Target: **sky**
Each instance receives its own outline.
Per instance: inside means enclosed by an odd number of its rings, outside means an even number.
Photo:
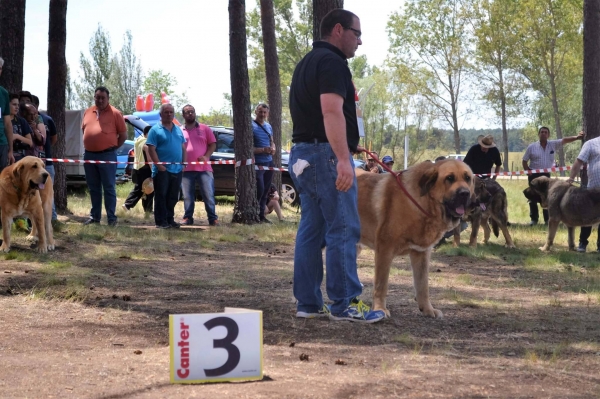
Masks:
[[[81,51],[89,58],[89,41],[100,23],[109,34],[113,52],[118,52],[122,46],[125,32],[131,30],[134,51],[140,60],[145,72],[160,69],[176,77],[178,84],[176,92],[186,92],[191,104],[195,106],[198,113],[207,113],[211,108],[220,109],[225,103],[222,93],[230,93],[229,61],[228,0],[167,0],[69,0],[67,12],[67,33],[66,58],[71,70],[71,79],[79,77],[79,60]],[[50,0],[27,0],[23,89],[31,92],[39,97],[41,109],[46,109],[47,97],[48,8]],[[360,17],[363,43],[355,55],[365,54],[371,65],[379,65],[386,59],[388,48],[388,38],[385,30],[389,15],[400,8],[403,0],[345,0],[344,7]],[[255,0],[246,0],[247,11],[254,9]]]

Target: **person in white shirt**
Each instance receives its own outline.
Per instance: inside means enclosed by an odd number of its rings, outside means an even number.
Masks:
[[[575,162],[572,167],[569,180],[572,184],[584,163],[587,163],[587,188],[595,188],[600,187],[600,137],[592,139],[585,142]],[[578,252],[585,252],[592,229],[592,226],[582,226],[580,231]],[[597,239],[597,249],[600,253],[600,234]],[[584,187],[583,182],[581,187]]]
[[[578,135],[555,140],[548,140],[550,133],[550,128],[543,126],[538,129],[539,141],[529,145],[523,157],[522,164],[524,170],[546,169],[554,167],[555,163],[555,151],[565,144],[570,143],[574,141],[583,139],[585,133],[581,132]],[[531,219],[530,226],[537,225],[539,218],[538,203],[529,201],[530,211],[530,217]],[[550,177],[550,173],[534,173],[528,175],[528,181],[530,185],[533,179],[542,176]],[[544,223],[547,224],[548,220],[548,211],[544,208],[543,213]]]

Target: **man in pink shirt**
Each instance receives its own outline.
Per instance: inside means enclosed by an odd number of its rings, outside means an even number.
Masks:
[[[194,221],[195,197],[195,188],[196,182],[198,182],[210,226],[218,226],[219,224],[215,209],[214,188],[214,179],[211,164],[205,164],[187,165],[183,173],[182,186],[184,198],[184,214],[181,224],[186,225],[192,225]],[[216,139],[211,129],[207,126],[196,121],[196,115],[194,107],[190,105],[185,105],[182,110],[185,123],[183,130],[183,134],[187,141],[187,162],[206,162],[210,161],[211,154],[216,150]]]

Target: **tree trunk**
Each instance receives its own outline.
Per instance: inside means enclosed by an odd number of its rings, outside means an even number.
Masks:
[[[0,0],[0,55],[4,60],[3,70],[0,76],[0,86],[2,86],[10,93],[17,93],[22,90],[23,78],[23,71],[25,28],[25,8],[26,4],[25,0]]]
[[[554,76],[551,76],[551,82],[550,80],[551,88],[551,98],[553,110],[555,125],[556,135],[557,139],[562,139],[563,137],[560,116],[559,110],[558,97],[556,88],[556,84]],[[561,145],[558,150],[559,160],[559,166],[565,166],[564,149]],[[561,176],[565,175],[564,171],[560,171]]]
[[[332,10],[338,8],[344,8],[344,0],[312,0],[313,16],[313,41],[317,41],[321,39],[320,30],[320,25],[321,21],[326,14]]]
[[[230,51],[230,73],[233,115],[233,124],[236,138],[234,146],[236,162],[243,162],[240,166],[236,168],[236,188],[235,201],[232,222],[250,224],[259,222],[258,211],[258,202],[256,196],[256,179],[254,164],[246,165],[246,160],[253,160],[253,137],[251,121],[249,81],[247,59],[247,49],[245,7],[245,0],[229,0],[228,10],[229,16]]]
[[[600,137],[600,3],[596,0],[584,0],[584,18],[583,43],[584,47],[583,74],[583,129],[586,133],[586,140],[598,137]]]
[[[54,120],[57,130],[57,141],[53,148],[53,158],[63,158],[65,151],[65,113],[67,78],[67,66],[65,53],[66,41],[66,26],[67,0],[50,0],[49,7],[49,22],[48,73],[48,79],[47,112]],[[57,212],[64,213],[67,209],[66,173],[63,163],[55,162],[55,178],[54,187],[55,203]]]
[[[269,122],[273,129],[274,142],[277,150],[273,156],[274,163],[277,167],[281,167],[281,157],[282,135],[281,131],[282,109],[282,101],[280,81],[279,66],[275,28],[275,22],[273,0],[260,0],[261,12],[261,19],[264,51],[267,88],[267,93],[269,105]],[[277,187],[277,191],[281,194],[281,173],[275,172],[273,178],[273,183]]]

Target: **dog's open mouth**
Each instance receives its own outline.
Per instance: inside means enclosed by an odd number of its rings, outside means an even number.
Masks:
[[[45,184],[43,183],[37,183],[31,180],[29,184],[31,189],[41,190],[45,188]]]
[[[454,217],[458,217],[459,218],[463,216],[465,212],[465,208],[464,205],[461,205],[457,206],[447,203],[446,208],[449,214]]]

